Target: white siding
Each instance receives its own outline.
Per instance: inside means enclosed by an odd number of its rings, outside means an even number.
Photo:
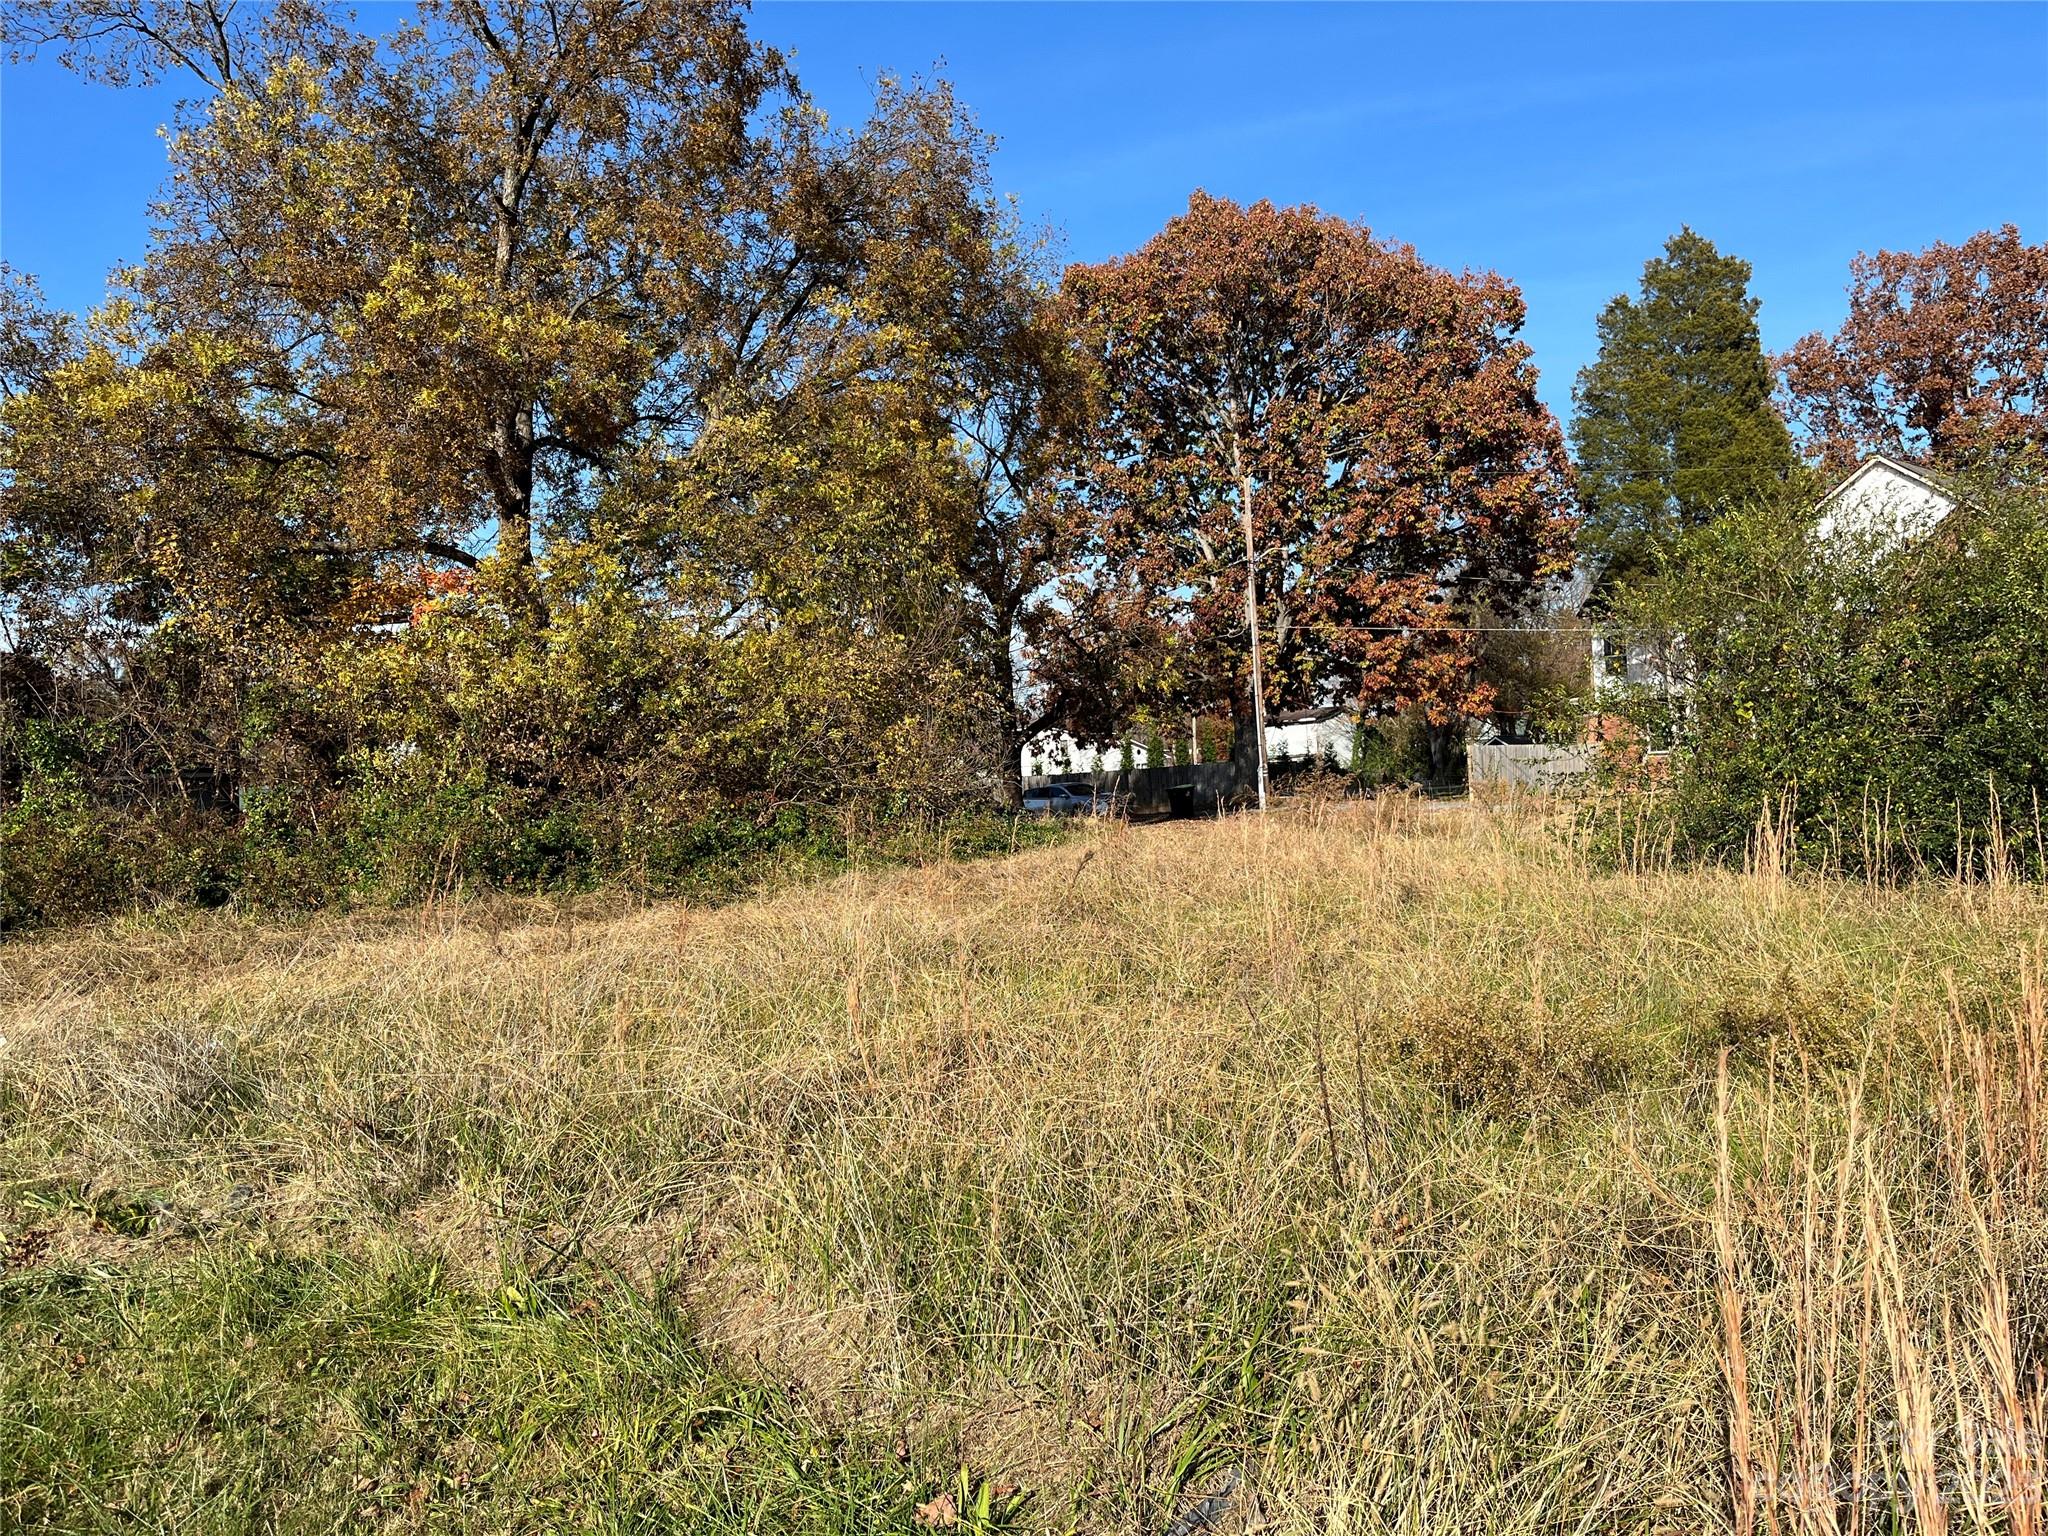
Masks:
[[[1867,460],[1825,499],[1815,531],[1823,541],[1842,535],[1886,544],[1914,539],[1931,530],[1954,509],[1954,501],[1918,477],[1880,456]]]
[[[1023,771],[1027,777],[1093,772],[1099,770],[1114,773],[1122,766],[1123,744],[1117,740],[1100,744],[1081,742],[1064,733],[1055,732],[1040,736],[1024,748],[1021,755]],[[1136,736],[1131,742],[1134,767],[1166,766],[1151,763],[1145,736]]]
[[[1328,752],[1340,769],[1350,769],[1355,731],[1354,723],[1342,714],[1326,720],[1267,726],[1267,755],[1270,762],[1284,757],[1299,763],[1321,760]]]
[[[1676,682],[1666,675],[1666,656],[1650,640],[1603,633],[1595,629],[1590,638],[1593,695],[1597,699],[1624,689],[1666,690],[1677,686]]]

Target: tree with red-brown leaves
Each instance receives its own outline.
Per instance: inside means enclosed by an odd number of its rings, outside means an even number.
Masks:
[[[1064,285],[1101,367],[1102,401],[1082,483],[1097,560],[1090,583],[1073,596],[1094,627],[1125,637],[1124,683],[1156,705],[1230,713],[1240,784],[1257,768],[1257,711],[1346,699],[1368,709],[1423,705],[1444,747],[1457,720],[1489,707],[1469,624],[1481,604],[1508,611],[1570,562],[1570,469],[1556,421],[1537,397],[1528,348],[1514,338],[1525,314],[1519,291],[1495,274],[1454,276],[1358,226],[1307,207],[1243,206],[1197,192],[1184,214],[1130,256],[1069,271]],[[1253,694],[1254,637],[1263,639],[1263,701]]]
[[[1783,358],[1787,408],[1812,453],[1828,468],[1843,471],[1868,451],[1895,450],[1949,469],[2048,451],[2048,244],[2026,245],[2014,225],[1952,245],[1938,242],[1923,251],[1859,255],[1852,264],[1849,316],[1836,335],[1809,334]]]

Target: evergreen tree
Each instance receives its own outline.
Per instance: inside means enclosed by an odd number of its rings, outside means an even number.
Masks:
[[[1761,346],[1748,262],[1719,253],[1712,242],[1685,227],[1645,267],[1640,296],[1617,295],[1599,318],[1599,356],[1577,378],[1572,438],[1579,466],[1584,548],[1606,562],[1611,582],[1654,565],[1683,532],[1706,524],[1727,508],[1784,480],[1796,463],[1790,436],[1771,400],[1772,372]]]

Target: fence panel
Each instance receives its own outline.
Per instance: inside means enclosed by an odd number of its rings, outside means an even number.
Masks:
[[[1591,773],[1597,748],[1590,745],[1549,745],[1490,743],[1472,743],[1467,748],[1468,775],[1471,785],[1498,784],[1548,791],[1573,789]]]
[[[1123,796],[1130,810],[1141,813],[1167,812],[1174,808],[1174,789],[1186,790],[1186,808],[1197,814],[1213,813],[1221,802],[1228,802],[1234,794],[1235,784],[1231,763],[1222,762],[1136,769],[1127,774],[1119,770],[1026,777],[1026,790],[1054,783],[1087,784],[1102,794]]]

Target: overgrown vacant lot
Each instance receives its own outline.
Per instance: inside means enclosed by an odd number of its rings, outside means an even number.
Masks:
[[[1010,859],[844,878],[719,910],[481,906],[278,928],[213,917],[135,921],[0,947],[0,1527],[78,1529],[1087,1530],[1657,1530],[1894,1528],[2021,1528],[2038,1510],[2039,1370],[2048,1360],[2040,892],[1990,886],[1882,890],[1733,873],[1594,873],[1559,830],[1520,816],[1387,805],[1100,833]]]

